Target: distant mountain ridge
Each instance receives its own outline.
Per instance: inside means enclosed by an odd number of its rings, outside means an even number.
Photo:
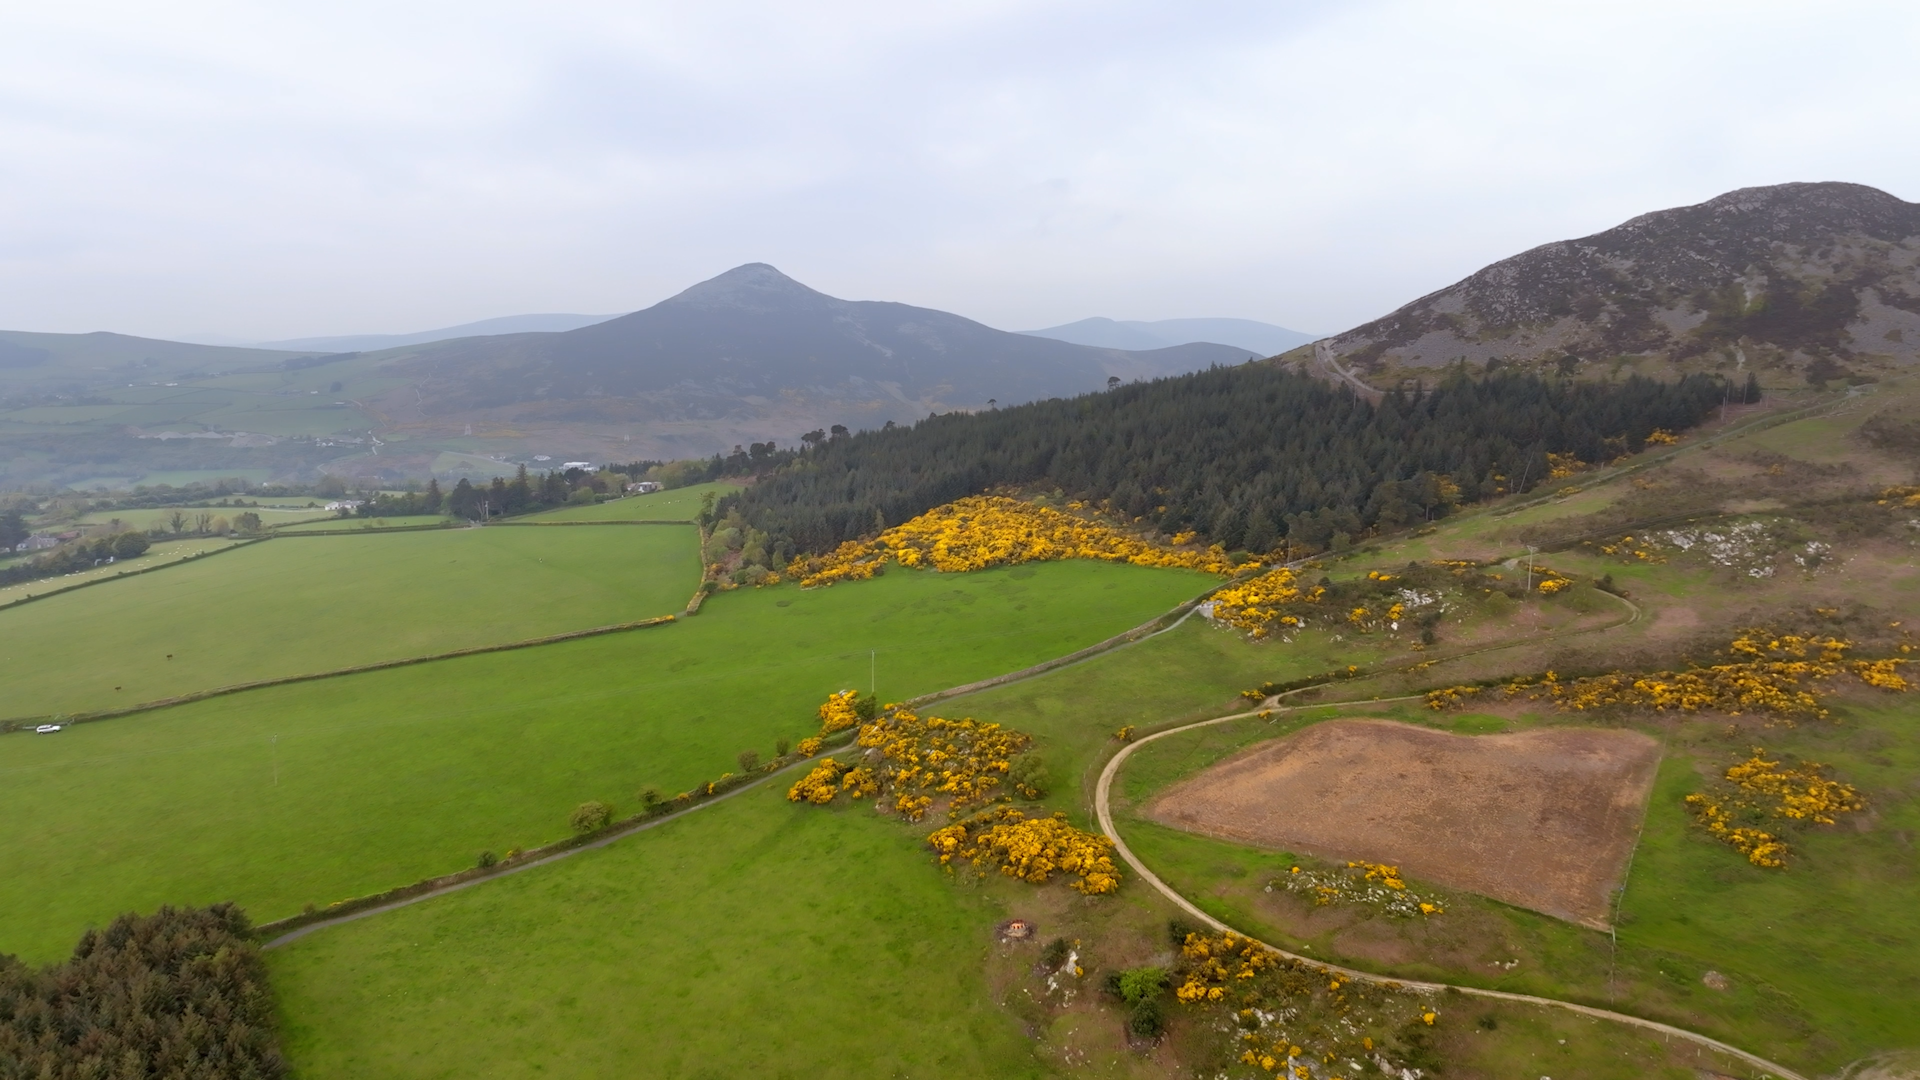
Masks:
[[[372,334],[321,336],[253,343],[252,347],[282,350],[327,352],[372,351],[467,337],[536,332],[554,333],[572,330],[618,317],[618,313],[597,315],[562,313],[543,313],[496,317],[439,329],[401,334]]]
[[[1254,320],[1229,318],[1197,318],[1150,321],[1122,321],[1101,317],[1094,317],[1063,325],[1020,333],[1091,346],[1132,350],[1149,350],[1200,342],[1218,343],[1251,350],[1264,356],[1277,355],[1314,340],[1317,336]]]
[[[643,310],[565,333],[496,335],[426,345],[396,353],[387,368],[412,384],[386,404],[394,414],[427,417],[472,410],[521,419],[715,419],[796,406],[856,426],[916,418],[930,411],[983,408],[1103,389],[1108,378],[1150,378],[1252,359],[1256,351],[1208,343],[1140,351],[1096,348],[1002,331],[950,313],[891,302],[842,300],[811,289],[763,263],[735,268]]]
[[[1318,360],[1373,376],[1395,376],[1457,362],[1549,365],[1572,371],[1586,363],[1644,356],[1707,367],[1756,367],[1818,379],[1856,367],[1904,367],[1920,357],[1920,206],[1867,186],[1843,183],[1791,183],[1736,190],[1700,204],[1648,213],[1593,236],[1545,244],[1482,269],[1464,280],[1323,342]]]

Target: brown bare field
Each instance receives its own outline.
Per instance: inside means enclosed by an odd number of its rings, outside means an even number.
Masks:
[[[1619,729],[1551,728],[1499,735],[1461,736],[1396,722],[1355,719],[1323,722],[1282,739],[1260,744],[1168,789],[1147,807],[1148,816],[1169,826],[1229,840],[1305,852],[1324,858],[1397,864],[1408,876],[1486,896],[1598,929],[1608,926],[1611,891],[1619,884],[1637,834],[1659,757],[1659,743],[1644,734]]]

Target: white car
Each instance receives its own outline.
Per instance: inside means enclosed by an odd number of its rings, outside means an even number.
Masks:
[[[53,724],[44,724],[36,727],[36,733],[52,733],[60,731],[63,725]]]

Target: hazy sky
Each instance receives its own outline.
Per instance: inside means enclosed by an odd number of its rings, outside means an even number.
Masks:
[[[1535,243],[1597,231],[1645,210],[1699,201],[1736,186],[1843,178],[1920,199],[1920,8],[1910,3],[1206,3],[1037,2],[587,3],[27,3],[0,0],[0,328],[248,338],[413,330],[519,312],[634,310],[744,261],[766,261],[826,293],[939,307],[1012,329],[1084,318],[1250,317],[1320,333],[1344,329]]]

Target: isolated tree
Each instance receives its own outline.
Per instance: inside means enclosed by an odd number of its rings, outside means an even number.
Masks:
[[[1121,385],[1121,379],[1116,376],[1109,376],[1106,381],[1106,386],[1109,391],[1116,389]]]
[[[30,536],[30,531],[18,510],[10,510],[0,516],[0,549],[12,548],[25,541]]]

